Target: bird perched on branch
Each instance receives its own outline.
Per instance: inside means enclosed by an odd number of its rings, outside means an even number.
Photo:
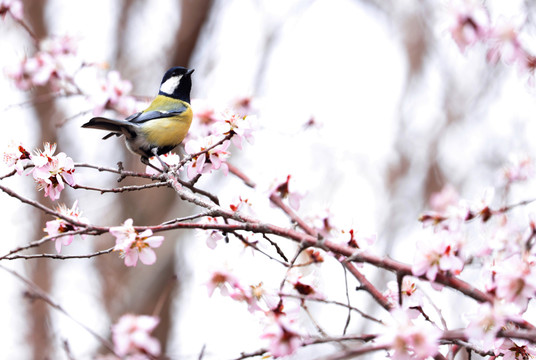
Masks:
[[[132,115],[123,120],[118,120],[101,117],[95,117],[81,127],[98,129],[110,131],[103,139],[113,136],[124,136],[127,148],[134,153],[141,155],[141,162],[147,165],[152,166],[149,162],[149,157],[156,156],[166,171],[168,166],[158,156],[168,152],[181,143],[186,136],[191,124],[193,115],[190,105],[191,75],[194,70],[181,67],[172,67],[165,74],[162,80],[158,94],[147,109]]]

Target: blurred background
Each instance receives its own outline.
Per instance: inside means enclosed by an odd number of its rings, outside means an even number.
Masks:
[[[88,63],[106,64],[133,83],[133,94],[150,98],[156,93],[163,73],[172,65],[194,67],[192,98],[217,109],[231,108],[247,98],[259,121],[254,143],[232,151],[230,161],[258,183],[258,191],[246,190],[237,178],[215,174],[203,177],[199,184],[228,203],[241,196],[251,197],[259,219],[289,227],[286,217],[268,206],[268,188],[292,175],[291,189],[304,195],[298,214],[314,223],[329,214],[343,239],[351,228],[363,235],[378,234],[373,252],[411,263],[414,242],[426,236],[416,218],[428,205],[429,196],[449,184],[470,201],[481,198],[486,187],[501,187],[501,168],[513,157],[534,154],[534,89],[526,75],[507,63],[488,64],[485,49],[476,45],[461,53],[448,30],[453,18],[448,2],[407,0],[389,2],[372,0],[259,0],[92,1],[24,1],[24,18],[38,38],[67,35],[77,41],[77,56]],[[259,337],[264,324],[250,315],[243,305],[216,294],[210,299],[205,285],[214,269],[230,269],[246,283],[278,287],[284,268],[232,241],[209,250],[203,236],[192,231],[167,232],[155,265],[126,268],[117,254],[79,260],[15,260],[1,263],[31,279],[74,317],[107,338],[110,327],[124,313],[153,314],[157,305],[161,322],[155,332],[169,359],[231,359],[266,345]],[[126,168],[144,170],[144,166],[115,139],[101,141],[102,133],[79,128],[91,117],[92,108],[85,97],[49,97],[50,89],[43,87],[22,93],[6,76],[0,83],[1,145],[20,140],[29,150],[51,141],[75,161],[113,167],[122,160]],[[67,359],[66,342],[74,359],[88,359],[105,352],[98,341],[71,320],[40,301],[25,298],[25,286],[8,273],[0,272],[1,359]],[[59,200],[69,206],[77,199],[85,217],[95,224],[111,226],[133,217],[135,225],[153,225],[198,211],[164,189],[133,193],[107,194],[67,189]],[[43,227],[50,218],[2,194],[0,225],[4,235],[0,245],[1,254],[44,236]],[[0,67],[12,66],[36,51],[30,35],[9,17],[0,21]],[[533,1],[487,1],[491,19],[523,18],[528,48],[534,45]],[[320,288],[333,300],[345,299],[342,268],[328,262],[318,270]],[[326,333],[340,336],[346,317],[345,310],[313,306]],[[111,235],[77,240],[63,251],[67,254],[82,254],[114,246]],[[5,185],[52,207],[28,178],[13,177],[4,181]],[[83,185],[117,187],[116,176],[77,168]],[[365,268],[365,272],[382,291],[394,276]],[[328,354],[333,349],[328,345],[308,348],[293,357],[297,359]],[[356,306],[371,313],[377,312],[367,296],[352,294]],[[532,197],[535,192],[529,187],[515,189],[508,202]],[[367,331],[369,324],[354,316],[349,331]],[[445,305],[443,316],[455,319],[463,302],[455,307]],[[34,250],[53,254],[53,243]]]

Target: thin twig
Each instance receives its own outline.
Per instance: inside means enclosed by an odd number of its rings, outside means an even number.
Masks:
[[[2,259],[9,260],[22,259],[29,260],[27,259],[46,258],[57,259],[61,260],[74,259],[92,258],[98,256],[111,253],[114,249],[114,247],[96,252],[90,254],[74,255],[49,254],[44,253],[38,254],[20,255],[16,255],[6,256]]]
[[[38,240],[31,242],[30,243],[16,248],[10,251],[6,254],[0,257],[0,260],[6,259],[6,258],[15,253],[32,248],[37,247],[46,242],[54,240],[62,237],[80,234],[88,231],[85,229],[80,229],[78,230],[73,230],[62,233],[55,235],[50,235]]]
[[[329,300],[318,297],[298,294],[294,294],[282,293],[277,294],[282,297],[287,297],[299,299],[305,301],[311,301],[335,305],[346,308],[350,311],[354,311],[361,315],[364,318],[383,325],[383,322],[369,315],[363,311],[359,309],[348,304],[333,300]]]
[[[102,188],[86,186],[78,184],[70,185],[73,189],[82,189],[86,190],[97,191],[101,193],[119,193],[131,191],[138,191],[152,188],[163,187],[169,187],[169,184],[166,182],[158,182],[156,183],[150,183],[142,185],[135,185],[125,186],[117,188]]]
[[[348,307],[348,312],[345,324],[343,330],[343,335],[346,335],[351,319],[351,315],[350,302],[351,304],[349,293],[349,289],[347,271],[346,267],[341,263],[342,268],[344,276],[345,292],[346,299]]]

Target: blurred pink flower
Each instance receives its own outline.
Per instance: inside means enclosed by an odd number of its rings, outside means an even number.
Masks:
[[[12,141],[7,147],[3,154],[2,160],[7,166],[9,170],[15,169],[20,176],[24,170],[24,166],[30,163],[30,154],[20,143],[18,144]]]
[[[128,95],[132,89],[132,85],[130,81],[121,79],[121,74],[117,71],[110,71],[107,75],[106,79],[102,81],[100,88],[98,93],[92,96],[92,101],[95,105],[93,113],[96,115],[100,115],[104,110],[108,109],[117,111],[122,114],[129,115],[135,112],[136,108],[136,101],[133,97]]]
[[[468,46],[473,45],[479,41],[486,39],[489,31],[489,17],[487,12],[480,1],[470,0],[465,0],[463,1],[454,1],[451,3],[452,21],[450,28],[451,35],[461,51],[464,52]]]
[[[459,199],[459,195],[455,188],[451,184],[447,184],[438,192],[432,194],[429,201],[430,203],[431,209],[437,212],[442,213],[446,212],[449,207],[458,205]]]
[[[525,63],[528,55],[521,45],[518,36],[518,32],[517,30],[518,26],[513,24],[512,21],[500,18],[496,25],[490,31],[488,43],[489,49],[487,55],[487,60],[491,63],[496,63],[501,60],[510,65],[517,62],[521,64]]]
[[[525,310],[530,299],[534,297],[536,293],[536,262],[525,259],[515,255],[496,264],[494,268],[495,274],[496,293],[497,297],[505,300],[510,303],[515,304],[521,310]]]
[[[67,55],[75,55],[77,51],[77,43],[72,36],[65,35],[65,36],[50,37],[45,39],[40,42],[40,50],[46,52],[52,56]]]
[[[292,175],[288,175],[285,182],[278,184],[272,193],[276,193],[283,199],[287,199],[290,206],[295,210],[299,210],[301,199],[305,196],[297,192],[291,191],[290,192],[289,183]]]
[[[27,90],[35,86],[43,86],[53,79],[59,79],[59,73],[57,69],[57,64],[53,57],[49,53],[43,52],[38,52],[34,57],[28,58],[24,58],[20,64],[16,66],[6,68],[6,74],[15,81],[15,85],[22,90]]]
[[[534,164],[531,157],[526,154],[518,154],[516,155],[511,155],[508,164],[503,167],[503,175],[506,183],[510,184],[516,182],[520,182],[528,180],[534,176],[535,172]]]
[[[74,173],[75,170],[73,160],[62,152],[53,156],[56,148],[55,144],[44,143],[44,151],[38,150],[35,151],[35,155],[30,156],[35,168],[31,170],[39,190],[44,189],[45,197],[48,196],[51,200],[55,200],[59,198],[61,192],[64,188],[64,182],[72,186],[76,184]]]
[[[153,249],[160,247],[164,239],[164,236],[152,236],[152,230],[148,229],[138,234],[132,225],[133,223],[132,219],[127,219],[122,226],[114,227],[110,228],[110,233],[116,237],[116,244],[113,251],[120,251],[124,259],[125,266],[132,267],[137,265],[138,259],[145,265],[153,265],[156,261],[156,254]]]
[[[413,275],[418,277],[425,275],[428,280],[434,281],[438,272],[444,273],[448,272],[454,275],[458,275],[462,270],[464,266],[464,262],[459,255],[459,245],[457,241],[452,239],[449,234],[446,234],[438,241],[431,239],[419,243],[416,250],[414,262],[412,268]]]
[[[206,283],[209,296],[212,296],[215,290],[219,288],[221,296],[228,296],[235,301],[244,302],[248,305],[248,310],[252,313],[261,309],[259,305],[259,301],[264,292],[262,284],[256,286],[244,287],[240,284],[239,279],[234,275],[228,271],[224,270],[219,270],[213,272],[209,281]]]
[[[159,322],[157,317],[143,315],[139,316],[127,314],[121,317],[116,324],[112,326],[112,334],[114,346],[114,351],[122,358],[128,355],[151,355],[145,359],[159,357],[161,353],[161,346],[157,339],[151,336],[151,332],[155,329]]]
[[[425,322],[417,322],[413,320],[414,316],[413,311],[399,308],[396,308],[390,312],[392,317],[386,321],[387,327],[381,336],[376,339],[377,344],[389,344],[393,352],[389,358],[395,360],[405,360],[414,359],[423,360],[435,356],[438,352],[439,340],[442,334],[441,330],[430,324]]]
[[[23,5],[21,1],[19,0],[0,0],[0,18],[1,16],[3,20],[7,14],[8,13],[10,13],[13,18],[17,20],[22,20],[23,14]]]
[[[48,221],[44,230],[50,236],[55,236],[70,231],[75,231],[81,229],[77,226],[73,225],[64,219],[57,218],[54,220]],[[57,209],[59,213],[71,219],[76,222],[83,223],[88,223],[87,219],[81,216],[81,212],[77,206],[78,201],[75,201],[72,208],[68,208],[63,204],[59,205]],[[55,240],[55,247],[58,253],[60,253],[62,245],[67,246],[71,244],[74,238],[74,235],[57,237]],[[81,234],[82,239],[85,239],[86,235],[85,234]]]
[[[225,296],[230,296],[236,289],[243,290],[243,288],[240,284],[238,278],[231,273],[227,271],[223,270],[213,271],[210,280],[206,283],[209,296],[212,296],[215,290],[220,289],[221,294]]]
[[[261,336],[261,338],[270,340],[268,348],[271,355],[276,358],[292,354],[300,347],[301,347],[303,343],[302,339],[303,337],[297,329],[295,329],[295,324],[289,320],[286,316],[277,316],[273,324],[269,326]]]
[[[467,316],[470,320],[468,325],[465,330],[465,334],[471,342],[475,343],[487,349],[491,349],[496,339],[496,335],[507,322],[511,309],[507,306],[498,302],[492,303],[494,304],[486,303],[480,304],[475,313],[469,314]]]

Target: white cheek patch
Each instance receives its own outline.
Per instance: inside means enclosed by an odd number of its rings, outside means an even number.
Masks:
[[[165,82],[161,84],[160,89],[161,92],[168,94],[172,94],[179,84],[183,76],[184,75],[179,75],[168,78]]]

